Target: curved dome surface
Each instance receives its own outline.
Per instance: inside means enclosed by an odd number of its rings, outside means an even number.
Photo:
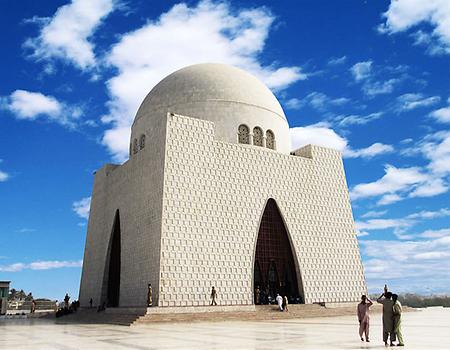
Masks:
[[[147,133],[153,129],[152,124],[160,118],[165,118],[168,112],[215,122],[215,138],[222,141],[238,143],[237,135],[239,125],[244,124],[248,126],[251,132],[254,127],[260,127],[264,133],[269,129],[275,134],[276,148],[280,152],[289,153],[290,149],[289,136],[289,127],[281,105],[273,94],[262,82],[252,75],[240,69],[223,64],[207,63],[189,66],[181,69],[169,75],[156,85],[145,98],[137,112],[132,129],[132,139],[140,133]]]

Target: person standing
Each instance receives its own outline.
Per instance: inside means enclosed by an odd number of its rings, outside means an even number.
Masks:
[[[36,307],[36,301],[33,299],[31,302],[31,313],[35,313]]]
[[[255,290],[255,304],[258,305],[260,304],[260,290],[258,285]]]
[[[277,294],[276,301],[279,307],[279,311],[283,311],[283,305],[282,307],[283,302],[283,298],[279,295],[281,294]]]
[[[282,308],[283,306],[284,311],[288,312],[288,300],[287,296],[284,296],[283,299],[283,303]]]
[[[363,337],[363,333],[365,336],[366,342],[369,342],[369,309],[373,304],[373,303],[370,299],[365,296],[367,295],[362,295],[361,300],[357,307],[357,313],[359,324],[359,334],[361,341],[364,341]]]
[[[148,307],[151,307],[152,305],[152,288],[151,284],[148,284],[147,302]]]
[[[67,292],[64,298],[65,308],[68,309],[69,307],[69,302],[70,298]]]
[[[217,306],[216,297],[217,299],[217,293],[214,286],[213,285],[211,292],[211,304],[209,305],[213,306],[213,305]]]
[[[382,315],[383,323],[383,339],[385,346],[389,345],[387,343],[388,338],[390,338],[390,346],[394,346],[393,342],[395,341],[395,337],[393,319],[393,307],[394,303],[392,299],[392,293],[387,291],[386,292],[387,288],[385,288],[385,292],[381,294],[377,301],[379,303],[383,305],[383,317]]]
[[[404,344],[401,327],[401,322],[402,306],[399,300],[398,299],[398,295],[396,294],[392,294],[392,299],[394,303],[393,307],[393,311],[394,319],[393,317],[394,328],[394,332],[397,337],[399,342],[397,346],[404,346]]]

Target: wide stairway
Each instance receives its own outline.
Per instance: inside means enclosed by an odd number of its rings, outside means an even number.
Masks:
[[[132,312],[127,309],[122,311],[118,310],[114,312],[104,312],[106,311],[99,312],[94,308],[90,309],[80,309],[74,313],[57,318],[55,322],[58,324],[69,324],[73,323],[80,324],[109,324],[129,326],[137,319],[145,313],[145,311],[141,312],[136,311]]]
[[[280,312],[277,306],[273,305],[257,305],[255,311],[250,311],[240,312],[236,311],[230,312],[221,312],[193,313],[152,313],[150,312],[138,318],[132,325],[149,324],[159,322],[198,322],[202,321],[213,322],[227,321],[231,320],[236,321],[275,320],[317,317],[326,317],[348,315],[356,315],[356,302],[355,305],[342,307],[329,308],[316,304],[293,304],[288,306],[289,312]]]
[[[98,312],[94,309],[82,309],[75,313],[55,319],[57,324],[75,323],[110,324],[129,326],[146,325],[163,322],[209,322],[232,321],[254,321],[291,319],[321,317],[328,317],[348,315],[356,315],[356,303],[351,306],[329,308],[316,304],[295,304],[289,305],[289,312],[280,312],[277,306],[273,305],[257,305],[255,311],[223,311],[215,312],[213,305],[210,312],[186,313],[157,313],[141,311],[131,311],[128,309],[117,309]],[[374,305],[371,310],[374,313],[380,312],[382,309]]]

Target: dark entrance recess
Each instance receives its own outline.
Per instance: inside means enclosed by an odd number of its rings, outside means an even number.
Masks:
[[[120,281],[121,259],[121,240],[120,219],[119,212],[117,209],[116,213],[113,226],[110,244],[109,255],[108,281],[107,284],[107,307],[119,307],[120,287]]]
[[[301,303],[303,301],[299,293],[296,270],[293,255],[286,228],[275,200],[269,199],[266,205],[260,225],[256,248],[254,272],[254,289],[259,288],[259,302],[265,304],[273,302],[277,294],[288,297],[290,303]]]

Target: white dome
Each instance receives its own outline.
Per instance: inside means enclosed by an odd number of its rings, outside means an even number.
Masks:
[[[228,142],[237,143],[238,125],[245,124],[252,131],[254,127],[260,127],[264,133],[269,129],[275,134],[276,148],[279,152],[286,153],[290,152],[289,127],[281,105],[273,94],[262,82],[252,75],[240,69],[222,64],[207,63],[189,66],[172,73],[156,85],[145,98],[140,107],[135,118],[132,129],[132,139],[138,137],[138,135],[152,130],[152,122],[156,122],[155,118],[165,118],[168,112],[214,122],[216,139]]]

